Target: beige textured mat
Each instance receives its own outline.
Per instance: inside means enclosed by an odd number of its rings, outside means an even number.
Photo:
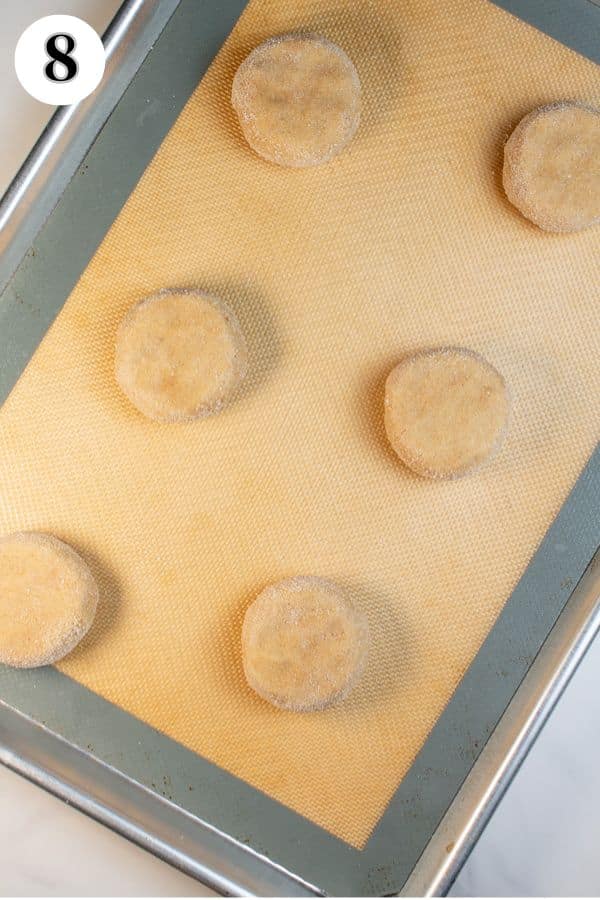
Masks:
[[[499,188],[502,143],[512,126],[534,106],[564,97],[600,102],[599,68],[483,0],[369,2],[253,0],[169,135],[0,413],[0,530],[47,528],[87,555],[102,583],[101,611],[93,631],[60,670],[358,847],[364,843],[591,453],[598,436],[600,232],[553,236],[534,229],[506,203]],[[235,308],[250,341],[251,374],[245,394],[222,415],[190,426],[160,426],[144,420],[119,393],[113,378],[113,334],[122,315],[138,298],[170,285],[194,285],[216,292]],[[297,715],[273,709],[245,688],[238,642],[244,609],[268,581],[300,573],[314,573],[347,584],[370,620],[375,645],[367,675],[347,704],[323,714]],[[327,167],[287,171],[261,161],[242,143],[228,100],[233,71],[250,48],[273,34],[302,27],[316,30],[344,46],[359,70],[364,90],[364,120],[350,149]],[[382,426],[382,379],[403,352],[435,344],[464,344],[482,353],[503,372],[515,395],[511,433],[499,458],[480,475],[452,483],[430,483],[408,474],[387,449]]]

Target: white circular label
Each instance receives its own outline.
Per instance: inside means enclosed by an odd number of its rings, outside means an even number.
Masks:
[[[18,79],[27,92],[41,102],[53,105],[68,105],[78,102],[90,94],[98,85],[103,75],[105,66],[105,52],[101,39],[91,26],[77,17],[68,15],[51,15],[39,19],[27,28],[20,37],[15,50],[15,68]]]

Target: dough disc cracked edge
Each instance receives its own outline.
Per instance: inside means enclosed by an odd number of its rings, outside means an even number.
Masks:
[[[276,707],[296,712],[310,712],[323,710],[344,700],[353,689],[363,673],[367,659],[370,640],[369,630],[365,616],[356,609],[339,586],[333,582],[317,576],[297,576],[276,582],[266,587],[256,598],[246,612],[242,629],[242,657],[245,676],[248,684],[259,696]],[[289,604],[294,593],[311,591],[324,593],[333,597],[338,607],[339,612],[346,616],[346,621],[351,623],[354,633],[352,652],[355,658],[345,680],[342,684],[328,695],[319,697],[313,692],[303,701],[286,697],[267,687],[255,678],[248,656],[253,648],[256,628],[256,619],[265,614],[262,608],[271,603],[281,601]]]
[[[165,424],[189,423],[219,413],[231,400],[239,388],[247,373],[248,363],[248,352],[245,338],[237,317],[227,304],[218,297],[200,290],[169,288],[165,288],[135,303],[127,312],[119,324],[116,335],[115,348],[115,378],[121,390],[137,410],[148,419]],[[198,403],[192,413],[173,408],[169,409],[167,404],[139,389],[131,381],[129,362],[125,357],[129,349],[126,345],[128,329],[140,310],[169,298],[179,296],[197,298],[210,304],[222,317],[229,331],[230,337],[235,347],[229,382],[223,390],[221,396]]]
[[[321,165],[328,162],[343,151],[352,140],[360,124],[361,106],[361,85],[356,67],[344,50],[332,41],[316,33],[293,32],[270,38],[254,48],[238,67],[232,83],[231,100],[246,142],[261,158],[280,166],[298,168]],[[343,67],[354,92],[352,104],[345,109],[343,116],[344,126],[338,137],[318,151],[314,150],[312,158],[309,151],[303,151],[301,147],[286,146],[283,138],[276,133],[269,135],[256,126],[257,115],[248,96],[251,91],[254,71],[260,69],[261,57],[267,56],[271,49],[289,41],[305,42],[321,46],[331,52],[339,66]]]
[[[47,626],[45,645],[34,653],[23,648],[16,654],[14,648],[3,647],[0,635],[0,662],[16,668],[33,668],[53,664],[68,655],[80,642],[89,630],[93,622],[98,604],[99,592],[97,584],[86,562],[72,547],[50,534],[42,532],[31,531],[13,533],[0,537],[0,565],[2,547],[14,543],[34,549],[40,547],[50,550],[61,565],[67,566],[76,579],[80,595],[71,622],[67,620],[54,625],[54,634],[50,634]]]
[[[511,397],[509,389],[501,373],[481,355],[467,348],[452,346],[446,346],[427,349],[408,354],[391,370],[386,380],[384,406],[384,421],[386,434],[391,447],[404,465],[419,476],[436,480],[451,480],[472,474],[490,462],[500,450],[507,433],[511,409]],[[422,455],[406,445],[393,433],[396,429],[390,397],[396,375],[409,367],[412,362],[453,355],[473,360],[495,377],[503,388],[506,410],[503,423],[498,430],[486,456],[478,462],[464,465],[452,470],[443,470],[437,469],[423,459]]]
[[[548,210],[548,203],[539,202],[535,191],[531,193],[530,184],[533,175],[529,172],[523,173],[522,152],[530,136],[528,132],[546,117],[569,110],[582,111],[595,117],[597,130],[600,136],[600,110],[583,102],[575,101],[564,101],[549,104],[535,109],[523,117],[513,130],[505,145],[502,177],[504,190],[509,201],[524,217],[543,230],[556,233],[576,232],[600,224],[600,137],[598,141],[599,150],[596,156],[597,176],[597,185],[593,198],[595,202],[595,213],[589,214],[575,208],[570,217],[564,215],[564,209]]]

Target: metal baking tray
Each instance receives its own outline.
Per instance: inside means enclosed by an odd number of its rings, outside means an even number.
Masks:
[[[445,893],[600,626],[600,448],[596,450],[363,850],[350,846],[53,669],[14,672],[0,667],[0,761],[222,893],[259,895],[388,894],[425,895]],[[0,403],[4,400],[185,103],[245,6],[244,0],[127,0],[106,33],[107,71],[100,90],[78,106],[58,110],[0,205]],[[599,63],[600,7],[592,0],[574,0],[567,8],[558,0],[508,0],[497,4]],[[157,98],[161,114],[146,117],[136,130],[127,127],[149,97]],[[18,300],[20,291],[37,289],[44,302],[34,315]],[[88,228],[78,226],[80,214],[93,202],[95,214]],[[168,775],[169,797],[155,787]],[[192,780],[199,787],[191,797],[185,786]],[[72,178],[85,167],[86,179]]]

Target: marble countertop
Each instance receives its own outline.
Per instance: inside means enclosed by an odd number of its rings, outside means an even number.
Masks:
[[[600,894],[600,870],[596,862],[600,835],[600,773],[597,762],[600,739],[600,641],[595,642],[492,818],[452,889],[453,896],[596,896]],[[213,896],[209,890],[0,765],[0,896]],[[25,27],[40,16],[58,12],[80,15],[101,33],[119,5],[119,0],[23,0],[19,4],[5,3],[0,11],[0,194],[4,191],[49,117],[51,110],[29,97],[16,81],[12,61],[15,43]]]

